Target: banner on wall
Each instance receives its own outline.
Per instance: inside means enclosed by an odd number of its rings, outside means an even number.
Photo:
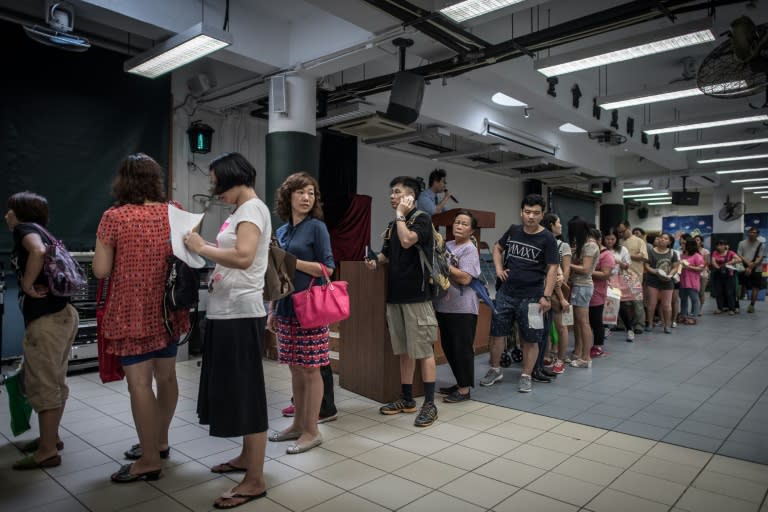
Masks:
[[[711,249],[711,239],[713,228],[713,215],[693,215],[691,216],[674,216],[662,217],[662,231],[673,234],[675,239],[675,248],[679,248],[679,241],[682,234],[687,233],[693,236],[701,235],[703,239],[705,248]]]

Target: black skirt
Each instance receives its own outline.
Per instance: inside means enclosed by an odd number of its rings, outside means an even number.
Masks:
[[[210,425],[210,435],[218,437],[232,437],[263,432],[268,429],[267,407],[262,359],[266,323],[264,317],[223,320],[207,320],[203,346],[202,367],[197,408],[200,424]]]

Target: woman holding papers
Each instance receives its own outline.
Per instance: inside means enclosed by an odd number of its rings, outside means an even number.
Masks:
[[[217,263],[210,277],[209,295],[197,411],[201,424],[210,425],[210,435],[218,437],[243,436],[242,450],[236,457],[210,468],[213,473],[246,472],[243,480],[215,500],[214,508],[233,508],[267,495],[263,471],[266,446],[267,408],[262,361],[266,320],[266,312],[263,301],[264,276],[267,268],[268,252],[272,229],[269,210],[255,192],[256,170],[240,153],[227,153],[213,160],[210,165],[210,179],[214,194],[223,202],[235,206],[234,210],[220,228],[215,245],[208,243],[192,231],[185,236],[185,244],[191,251]]]
[[[112,192],[117,202],[104,213],[98,227],[92,273],[98,278],[110,277],[109,290],[103,322],[102,333],[106,341],[106,351],[119,356],[127,378],[133,416],[140,442],[124,454],[135,463],[124,465],[110,477],[117,483],[159,479],[161,471],[161,460],[169,457],[168,429],[177,404],[178,392],[175,369],[177,342],[169,336],[163,324],[162,307],[165,281],[168,269],[168,257],[172,254],[168,216],[168,205],[164,196],[162,171],[159,165],[147,155],[139,153],[127,157],[122,164],[114,181]],[[179,314],[174,323],[182,333],[189,328],[189,314]],[[157,385],[157,394],[152,389],[153,378]]]

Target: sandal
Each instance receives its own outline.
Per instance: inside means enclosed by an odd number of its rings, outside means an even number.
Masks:
[[[143,455],[143,451],[140,444],[135,444],[128,450],[124,452],[124,457],[129,460],[136,460],[140,459]],[[160,459],[168,459],[170,454],[170,446],[164,450],[160,450]]]
[[[267,496],[267,492],[265,491],[256,495],[249,495],[233,492],[233,489],[224,493],[214,502],[213,507],[217,509],[230,509],[235,508],[255,500],[263,498]],[[218,500],[243,500],[236,503],[229,505],[224,504],[223,502]]]
[[[221,474],[229,473],[246,472],[247,470],[246,468],[242,468],[234,465],[229,462],[225,462],[212,467],[210,469],[211,472]]]
[[[13,464],[12,469],[17,470],[28,470],[50,468],[61,465],[62,459],[58,454],[39,462],[35,460],[33,455],[30,454],[19,460]]]
[[[129,483],[137,481],[155,481],[159,479],[161,475],[161,469],[154,470],[136,474],[131,474],[130,471],[133,464],[122,465],[119,471],[111,475],[111,480],[116,483]]]

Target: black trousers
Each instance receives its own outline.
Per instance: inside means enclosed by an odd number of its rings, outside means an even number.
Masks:
[[[337,411],[334,401],[334,386],[333,373],[330,364],[320,367],[320,372],[322,377],[324,389],[320,411],[320,416],[325,417],[336,415]]]
[[[619,316],[627,331],[633,331],[634,313],[634,306],[633,302],[629,301],[621,301],[619,311]]]
[[[604,307],[604,304],[596,306],[590,306],[588,314],[590,326],[593,332],[594,345],[599,346],[604,346],[605,334],[604,325],[602,319]]]
[[[466,313],[444,313],[436,312],[436,316],[440,330],[441,346],[459,387],[474,387],[474,354],[473,345],[477,322],[477,315]]]
[[[712,292],[716,299],[717,308],[720,310],[726,309],[732,311],[737,308],[735,279],[731,276],[725,275],[716,270],[711,273],[710,284]]]

